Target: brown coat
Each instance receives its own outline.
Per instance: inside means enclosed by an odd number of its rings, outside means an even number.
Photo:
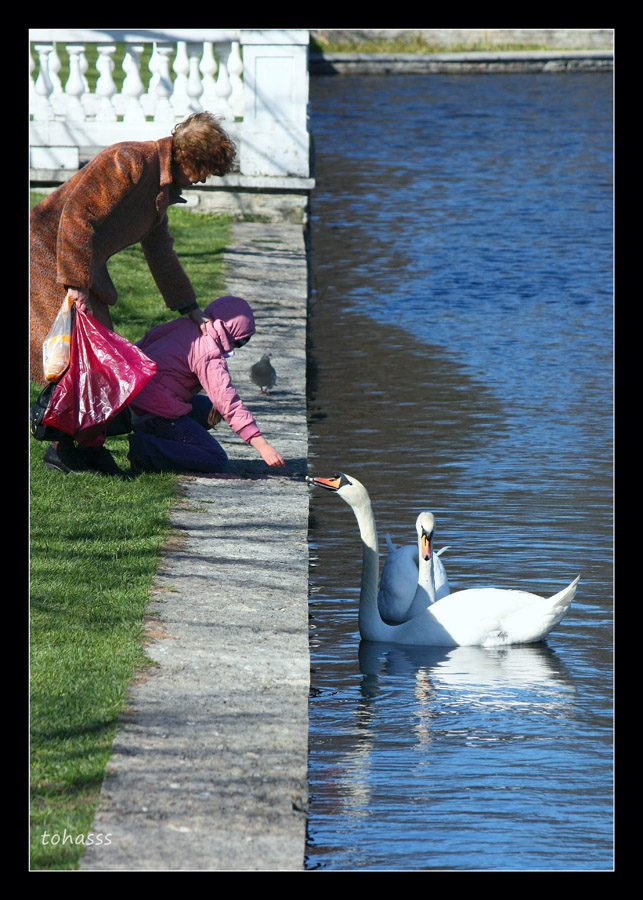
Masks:
[[[49,195],[34,208],[31,214],[30,287],[30,374],[33,381],[44,384],[42,365],[42,345],[69,286],[89,290],[89,308],[98,320],[111,328],[109,307],[117,302],[117,292],[105,266],[110,257],[127,247],[140,242],[146,259],[159,291],[169,309],[178,309],[195,301],[195,292],[176,255],[168,225],[167,208],[171,203],[183,202],[171,176],[171,137],[156,141],[119,143],[104,149],[67,182]]]

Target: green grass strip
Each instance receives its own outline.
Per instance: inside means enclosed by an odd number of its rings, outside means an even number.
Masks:
[[[31,604],[30,634],[31,776],[31,871],[77,869],[92,825],[110,749],[132,680],[150,664],[144,649],[143,619],[158,566],[170,534],[169,514],[181,482],[177,476],[148,474],[129,481],[87,473],[66,475],[45,468],[41,461],[47,445],[30,440],[30,582]],[[229,220],[224,217],[200,215],[181,209],[170,209],[170,225],[182,263],[194,285],[202,307],[224,292],[222,272],[223,252],[229,236]],[[110,272],[119,292],[119,303],[113,308],[115,330],[134,342],[145,330],[173,317],[159,295],[138,245],[118,254],[110,263]],[[128,470],[126,436],[108,439],[107,445],[121,468]],[[41,388],[31,385],[32,401]]]
[[[391,55],[404,54],[436,54],[474,52],[527,51],[538,51],[552,49],[548,44],[538,43],[520,43],[514,42],[498,43],[482,40],[466,42],[455,42],[448,45],[431,44],[423,34],[409,34],[405,37],[390,39],[383,38],[371,40],[362,39],[334,41],[319,37],[315,38],[311,36],[310,49],[311,53],[332,54],[342,53],[363,54],[386,54]]]

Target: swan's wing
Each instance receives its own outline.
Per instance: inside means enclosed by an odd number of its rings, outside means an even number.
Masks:
[[[387,558],[381,573],[378,596],[378,606],[381,617],[390,622],[403,622],[417,590],[418,576],[417,548],[410,545],[393,550]]]
[[[551,598],[544,598],[529,592],[491,588],[471,589],[457,592],[436,602],[427,610],[427,614],[444,628],[458,644],[486,646],[529,643],[541,640],[559,623],[567,611],[575,594],[578,578],[566,588]]]
[[[419,560],[417,546],[407,545],[393,550],[385,562],[381,576],[378,597],[378,607],[381,615],[387,622],[402,623],[417,613],[417,607],[412,610],[412,605],[418,585],[418,564]],[[450,594],[450,588],[445,568],[438,555],[447,549],[443,548],[434,554],[434,578],[436,601]]]
[[[440,558],[440,553],[448,548],[444,548],[433,556],[433,568],[436,602],[450,594],[450,588],[446,571],[443,563]]]
[[[490,587],[467,589],[453,593],[431,605],[432,614],[442,620],[456,621],[474,618],[479,621],[483,619],[501,619],[506,616],[512,615],[525,607],[543,599],[539,596],[528,592]]]

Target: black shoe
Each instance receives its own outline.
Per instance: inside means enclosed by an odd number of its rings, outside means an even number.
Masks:
[[[118,467],[110,452],[104,447],[78,447],[77,451],[85,464],[86,470],[96,472],[103,475],[109,475],[121,477],[127,477],[126,473]]]
[[[130,463],[131,469],[131,477],[136,477],[142,474],[146,471],[145,467],[139,458],[136,457],[134,449],[132,445],[133,439],[136,440],[136,433],[128,435],[129,449],[127,454],[127,458]]]
[[[131,473],[132,477],[136,477],[144,472],[143,468],[130,451],[127,455],[127,459],[129,460],[131,468]]]
[[[43,462],[46,467],[66,473],[77,473],[87,471],[87,466],[78,451],[78,449],[71,438],[67,437],[51,444],[46,451],[43,458]]]

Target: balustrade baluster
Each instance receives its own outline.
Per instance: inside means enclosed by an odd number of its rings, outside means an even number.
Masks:
[[[123,93],[125,101],[124,122],[145,122],[145,113],[140,99],[145,89],[140,74],[140,58],[143,51],[143,45],[136,45],[128,44],[123,65],[126,76],[123,83]]]
[[[96,116],[98,121],[105,122],[112,122],[117,120],[117,116],[112,99],[116,92],[116,86],[112,76],[114,65],[112,57],[116,49],[115,45],[99,45],[98,50],[97,70],[100,74],[96,87],[96,93],[100,99]]]
[[[48,73],[52,86],[52,92],[49,98],[55,117],[59,118],[64,116],[66,112],[66,105],[60,78],[58,74],[61,68],[61,62],[58,53],[55,41],[52,45],[52,51],[49,57]]]
[[[63,91],[60,78],[58,74],[61,68],[61,62],[57,50],[55,41],[52,45],[52,51],[49,58],[48,74],[52,85],[52,100],[56,95],[60,95]]]
[[[34,119],[44,121],[53,119],[54,114],[50,101],[50,97],[53,92],[53,86],[49,78],[49,56],[52,51],[52,44],[38,44],[35,47],[39,60],[39,72],[34,89],[34,104],[33,111]]]
[[[202,77],[202,83],[203,91],[200,99],[203,109],[214,112],[216,108],[217,100],[215,76],[217,72],[218,66],[214,54],[214,50],[212,42],[204,42],[203,47],[203,53],[199,67]]]
[[[190,113],[201,111],[203,108],[200,101],[204,91],[199,70],[199,64],[201,52],[201,45],[192,44],[188,46],[189,66],[189,72],[187,89],[187,93],[190,101],[189,106]]]
[[[157,96],[156,91],[160,76],[158,66],[159,57],[156,42],[153,42],[152,51],[148,64],[148,69],[150,73],[150,78],[147,90],[141,99],[142,105],[147,116],[153,116],[155,112]]]
[[[161,123],[174,121],[175,115],[170,100],[173,90],[170,74],[170,57],[173,51],[173,47],[168,45],[163,46],[156,44],[157,58],[157,79],[155,87],[156,103],[155,101],[154,120]]]
[[[177,44],[177,51],[173,66],[173,69],[176,74],[171,100],[172,107],[177,117],[181,118],[187,114],[189,106],[189,98],[187,89],[188,85],[188,77],[189,65],[186,42],[180,40]]]
[[[83,44],[80,55],[80,66],[81,76],[83,81],[84,87],[86,94],[89,93],[89,84],[86,75],[89,65],[85,52],[85,47]]]
[[[30,48],[29,53],[29,87],[30,109],[32,105],[35,98],[35,85],[33,77],[33,73],[36,67],[36,64],[32,53]]]
[[[99,97],[95,92],[91,92],[87,76],[89,65],[86,54],[86,48],[83,43],[80,47],[79,58],[79,66],[80,76],[84,88],[84,92],[81,96],[81,101],[85,114],[85,118],[95,118],[99,103]]]
[[[69,56],[69,75],[65,86],[66,108],[66,114],[70,120],[83,120],[85,116],[85,111],[82,100],[86,90],[82,71],[81,58],[84,54],[84,45],[67,45],[66,49]]]
[[[232,41],[231,46],[230,55],[228,59],[228,70],[232,93],[231,92],[230,104],[235,118],[243,118],[244,113],[243,82],[241,78],[243,70],[243,62],[241,56],[239,41]]]
[[[229,45],[217,44],[216,47],[219,64],[218,76],[216,84],[217,107],[213,112],[228,120],[234,121],[234,114],[229,103],[229,99],[232,93],[232,89],[227,67],[227,61],[229,54]]]

